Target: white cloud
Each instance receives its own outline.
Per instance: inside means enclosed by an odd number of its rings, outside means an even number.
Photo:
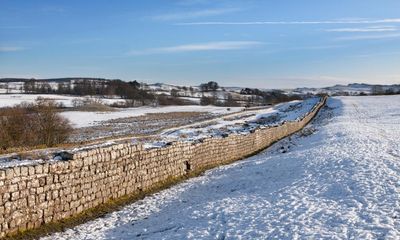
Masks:
[[[351,19],[347,20],[339,20],[317,21],[260,21],[240,22],[195,22],[179,23],[176,25],[306,25],[329,24],[372,24],[395,23],[400,23],[400,18],[393,18],[389,19],[366,20],[361,20],[356,19],[352,20]]]
[[[166,21],[177,20],[193,18],[204,17],[221,15],[236,12],[241,10],[238,8],[219,8],[217,9],[207,9],[195,11],[189,11],[173,13],[160,15],[151,17],[151,19],[161,21]]]
[[[387,39],[400,38],[400,33],[396,33],[394,34],[384,34],[366,35],[360,35],[344,37],[340,37],[335,39],[335,40],[342,41],[346,41],[365,40],[374,40]]]
[[[320,50],[333,49],[342,48],[346,46],[344,45],[328,45],[324,46],[309,46],[299,47],[288,49],[291,50]]]
[[[169,53],[191,52],[206,51],[211,51],[232,50],[245,49],[254,47],[259,46],[263,44],[262,42],[252,41],[222,41],[220,42],[212,42],[202,43],[190,44],[180,45],[168,47],[156,48],[148,49],[140,51],[132,51],[127,54],[132,55],[146,55],[150,54]]]
[[[391,56],[400,55],[400,52],[380,52],[378,53],[372,53],[362,54],[351,56],[349,57],[364,58],[372,57],[383,56]]]
[[[5,46],[0,46],[0,52],[12,52],[21,51],[25,49],[23,47],[19,47]]]
[[[395,26],[368,26],[370,27],[352,28],[344,28],[328,29],[324,31],[331,32],[393,32],[398,30],[399,29]]]
[[[335,49],[345,48],[348,46],[346,45],[319,45],[315,46],[309,46],[295,47],[281,48],[269,49],[266,51],[260,51],[260,53],[267,54],[273,54],[285,52],[300,51],[310,52],[313,51],[322,51],[326,50]]]

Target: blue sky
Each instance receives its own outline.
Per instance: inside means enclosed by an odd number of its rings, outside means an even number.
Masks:
[[[208,81],[216,81],[225,86],[244,86],[266,88],[285,88],[307,86],[324,86],[355,82],[378,83],[400,83],[400,0],[304,0],[300,1],[292,0],[145,0],[90,1],[64,0],[0,0],[0,77],[33,77],[40,78],[77,76],[115,78],[186,85],[195,85]]]

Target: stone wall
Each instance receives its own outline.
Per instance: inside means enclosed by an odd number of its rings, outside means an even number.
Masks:
[[[200,170],[237,160],[261,150],[269,146],[274,142],[291,134],[301,129],[311,120],[327,100],[323,99],[307,116],[298,121],[285,123],[279,126],[268,128],[258,129],[254,132],[246,135],[230,135],[224,138],[210,138],[198,143],[184,142],[176,142],[166,147],[153,149],[143,149],[142,144],[118,144],[111,146],[82,151],[74,154],[72,160],[48,162],[30,166],[19,166],[0,170],[0,237],[22,230],[36,228],[46,223],[73,216],[81,212],[125,195],[148,190],[156,185],[160,185],[168,179],[181,177],[192,171]]]

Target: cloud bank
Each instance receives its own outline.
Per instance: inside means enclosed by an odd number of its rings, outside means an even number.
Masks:
[[[239,22],[222,22],[224,21],[218,22],[195,22],[177,23],[177,25],[307,25],[330,24],[373,24],[396,23],[400,23],[400,18],[390,18],[386,19],[366,20],[339,20],[317,21],[261,21]]]
[[[0,46],[0,52],[12,52],[21,51],[25,49],[22,47],[5,46]]]
[[[179,20],[186,19],[204,17],[215,16],[236,12],[241,10],[238,8],[219,8],[217,9],[207,9],[195,11],[191,11],[179,12],[154,16],[151,17],[151,19],[159,21],[164,21]]]
[[[374,40],[391,39],[400,38],[400,33],[394,33],[392,34],[384,34],[366,35],[360,35],[344,37],[340,37],[336,38],[336,40],[341,41],[347,41],[366,40]]]
[[[263,44],[262,42],[254,41],[221,41],[219,42],[211,42],[203,43],[187,44],[167,47],[157,48],[146,49],[141,51],[132,51],[127,54],[130,55],[145,55],[151,54],[174,53],[188,52],[211,51],[234,50],[245,49],[259,46]]]
[[[328,29],[324,31],[331,32],[394,32],[400,30],[395,26],[368,26],[370,27],[358,28],[344,28]]]

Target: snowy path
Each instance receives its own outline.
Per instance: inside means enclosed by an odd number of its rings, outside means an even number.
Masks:
[[[209,171],[203,176],[195,178],[137,202],[105,217],[48,237],[47,239],[251,239],[400,239],[400,95],[387,97],[351,97],[335,98],[328,101],[329,108],[325,108],[307,131],[278,143],[266,151],[242,161]],[[316,130],[313,134],[306,136],[312,130]]]

